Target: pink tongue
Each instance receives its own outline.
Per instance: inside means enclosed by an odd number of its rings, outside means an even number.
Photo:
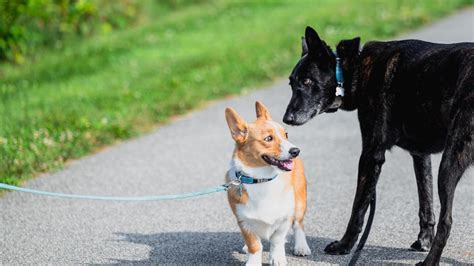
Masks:
[[[282,164],[284,168],[291,170],[293,169],[293,161],[291,160],[286,160],[288,161],[283,161]]]

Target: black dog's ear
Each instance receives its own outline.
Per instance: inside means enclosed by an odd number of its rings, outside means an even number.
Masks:
[[[349,40],[341,40],[337,46],[337,52],[340,57],[352,58],[353,56],[358,54],[359,53],[360,45],[360,37],[356,37],[356,38]]]
[[[312,27],[308,26],[307,26],[305,30],[305,39],[307,46],[309,52],[312,53],[316,52],[321,48],[322,44],[322,42],[319,36],[315,30]]]
[[[307,54],[308,54],[308,47],[304,36],[302,36],[301,39],[302,48],[302,52],[301,56],[303,56]]]
[[[330,56],[330,52],[327,47],[325,43],[322,41],[315,30],[309,26],[307,26],[305,32],[305,38],[308,50],[309,57],[310,56],[320,59],[328,59]]]

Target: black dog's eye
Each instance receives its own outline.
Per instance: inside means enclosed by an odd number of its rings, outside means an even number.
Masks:
[[[304,78],[306,79],[303,79],[302,83],[306,86],[307,86],[311,85],[312,81],[312,80],[308,78]]]
[[[273,139],[274,138],[270,135],[266,137],[265,136],[264,141],[269,142],[271,142]]]
[[[285,132],[285,135],[288,140],[288,134],[289,133]]]

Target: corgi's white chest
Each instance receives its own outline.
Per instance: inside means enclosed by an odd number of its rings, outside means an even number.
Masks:
[[[244,185],[246,191],[249,197],[249,199],[246,204],[236,204],[236,213],[243,226],[247,229],[259,235],[260,237],[268,239],[281,224],[289,221],[294,214],[294,206],[295,202],[293,189],[285,187],[285,183],[282,176],[280,176],[269,182],[257,184]]]

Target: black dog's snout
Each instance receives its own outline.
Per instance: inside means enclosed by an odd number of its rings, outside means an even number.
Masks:
[[[283,118],[283,122],[287,124],[292,124],[294,121],[294,115],[292,113],[288,112],[286,112]]]
[[[290,155],[294,158],[298,156],[300,152],[300,149],[295,147],[291,148],[289,151]]]

